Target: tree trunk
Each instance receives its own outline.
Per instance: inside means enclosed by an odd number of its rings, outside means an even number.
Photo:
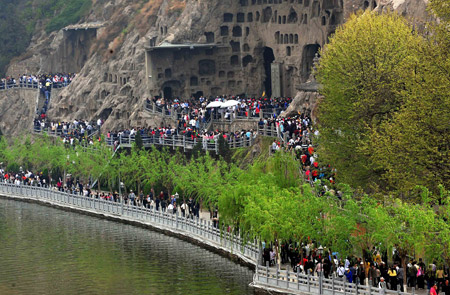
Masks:
[[[407,281],[407,276],[406,259],[406,252],[402,251],[402,252],[399,251],[400,256],[401,260],[401,265],[403,269],[403,285],[405,285]],[[406,287],[404,290],[406,291]]]
[[[275,260],[275,264],[278,264],[279,258],[278,260],[279,252],[278,245],[279,245],[278,241],[277,234],[275,234],[275,253],[276,255]]]

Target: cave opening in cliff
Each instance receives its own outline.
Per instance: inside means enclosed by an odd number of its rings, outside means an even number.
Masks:
[[[168,86],[166,87],[164,87],[163,92],[163,96],[164,98],[169,100],[172,99],[172,87]]]
[[[301,70],[301,74],[303,81],[306,81],[309,77],[311,73],[313,65],[315,54],[319,52],[320,48],[320,44],[307,44],[303,49],[302,57]]]
[[[265,77],[264,84],[265,92],[267,96],[267,97],[271,97],[272,93],[272,88],[271,69],[271,65],[275,58],[273,51],[273,49],[269,47],[264,47],[263,55],[264,63]]]

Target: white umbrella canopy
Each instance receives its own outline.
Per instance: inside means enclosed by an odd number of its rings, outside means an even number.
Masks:
[[[221,107],[222,106],[222,102],[218,101],[214,101],[210,103],[206,106],[206,108],[210,108]]]
[[[221,107],[222,107],[222,108],[235,106],[239,104],[239,102],[235,100],[230,100],[226,101],[225,103],[223,103]]]

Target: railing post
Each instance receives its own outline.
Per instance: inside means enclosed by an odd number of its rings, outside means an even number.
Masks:
[[[299,266],[297,269],[297,274],[296,272],[297,278],[297,290],[301,289],[300,288],[300,277]]]
[[[308,269],[307,280],[307,284],[309,294],[310,292],[310,270]]]
[[[286,271],[287,285],[287,289],[289,289],[289,280],[290,282],[289,275],[289,267],[288,265]]]
[[[415,295],[415,287],[412,287],[412,295]]]
[[[266,282],[268,285],[269,276],[269,272],[268,274],[269,268],[269,261],[266,261]]]
[[[322,272],[319,272],[319,294],[323,295],[321,294],[323,294],[323,281]]]
[[[278,287],[279,283],[279,266],[277,262],[276,267],[276,284]]]
[[[335,277],[333,273],[332,276],[332,295],[336,294],[335,293],[335,289],[334,285],[335,281]]]

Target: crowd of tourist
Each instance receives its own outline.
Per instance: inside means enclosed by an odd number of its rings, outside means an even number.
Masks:
[[[51,85],[52,88],[59,88],[64,87],[71,83],[76,74],[66,73],[57,73],[55,74],[39,74],[41,75],[24,74],[18,77],[9,76],[4,78],[0,78],[0,89],[6,89],[19,87],[22,88],[38,88],[42,89],[47,87]]]
[[[257,131],[252,129],[248,130],[243,130],[232,132],[225,132],[217,130],[211,131],[194,128],[185,124],[182,124],[176,127],[169,126],[163,127],[137,128],[125,129],[117,132],[115,131],[108,131],[106,139],[109,145],[113,145],[116,147],[121,143],[130,143],[134,141],[137,133],[139,133],[142,139],[144,144],[162,144],[165,142],[176,139],[181,141],[184,137],[185,143],[202,142],[202,149],[207,149],[208,144],[214,144],[218,141],[220,136],[222,136],[228,144],[232,145],[234,141],[238,143],[246,140],[247,141],[253,140],[257,135]]]
[[[148,194],[144,195],[143,191],[137,194],[131,190],[127,193],[123,191],[120,195],[117,191],[111,192],[102,192],[91,188],[91,183],[85,184],[78,179],[75,179],[69,174],[66,179],[57,179],[56,186],[52,187],[51,182],[48,175],[44,175],[43,172],[34,173],[28,170],[24,171],[20,166],[19,171],[13,172],[6,171],[0,168],[0,182],[5,183],[19,185],[26,185],[56,189],[58,191],[86,197],[114,202],[123,202],[124,204],[148,208],[154,208],[158,211],[160,210],[172,214],[176,214],[178,210],[183,217],[199,217],[200,211],[200,204],[191,197],[187,200],[180,200],[178,193],[170,195],[165,190],[157,194],[153,187]],[[211,212],[215,227],[218,221],[218,210]]]
[[[183,114],[188,115],[193,118],[197,118],[202,122],[207,122],[210,118],[219,119],[233,119],[237,117],[263,117],[263,113],[267,117],[271,118],[276,117],[283,111],[287,109],[292,100],[290,97],[269,98],[265,97],[253,98],[223,95],[214,98],[212,96],[208,99],[202,96],[198,98],[182,99],[178,98],[170,99],[155,97],[151,100],[147,98],[146,102],[148,108],[151,109],[153,103],[162,113],[170,115],[176,112],[181,115]],[[219,102],[224,103],[230,101],[236,102],[235,104],[224,107],[219,106],[215,107],[208,107],[210,102]]]
[[[97,139],[93,138],[93,134],[99,131],[103,122],[100,118],[95,122],[85,121],[76,119],[71,122],[51,122],[45,118],[40,117],[34,120],[34,130],[38,132],[44,131],[61,138],[64,144],[68,145],[73,146],[77,144],[86,145],[93,145],[94,140],[102,140],[98,137]]]
[[[391,263],[387,263],[387,253],[382,254],[375,248],[365,250],[364,259],[360,257],[351,256],[340,258],[337,254],[325,249],[321,245],[318,249],[313,243],[299,245],[295,243],[286,243],[281,245],[280,250],[281,264],[289,264],[294,272],[305,273],[330,278],[333,276],[338,279],[351,283],[366,285],[382,288],[387,288],[391,290],[404,292],[404,286],[413,287],[417,289],[426,289],[431,293],[434,285],[436,293],[440,291],[450,294],[450,284],[449,286],[450,275],[449,268],[442,265],[437,265],[435,261],[427,266],[420,257],[418,260],[412,259],[406,263],[406,269],[403,268],[400,257],[397,252],[394,253]],[[273,248],[264,246],[263,261],[264,265],[274,265],[276,254]]]

